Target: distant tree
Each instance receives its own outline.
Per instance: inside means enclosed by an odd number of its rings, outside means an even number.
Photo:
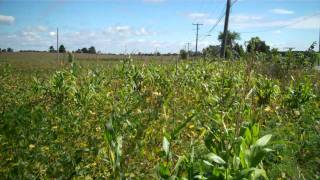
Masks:
[[[83,53],[88,53],[88,49],[86,48],[82,48],[81,51]]]
[[[78,49],[74,52],[78,53],[82,53],[81,49]]]
[[[66,51],[65,47],[63,46],[65,45],[60,45],[59,49],[59,53],[65,53]]]
[[[49,47],[49,52],[52,53],[56,52],[55,51],[54,47],[52,46]]]
[[[240,57],[244,56],[245,53],[242,45],[240,45],[237,43],[236,43],[233,49],[234,49],[234,52],[238,55],[236,56]]]
[[[315,40],[310,46],[308,49],[308,52],[314,52],[315,48],[317,44],[317,43]]]
[[[1,54],[2,50],[0,47],[0,52]]]
[[[14,52],[14,50],[12,48],[8,47],[7,50],[7,52]]]
[[[266,45],[265,41],[260,40],[260,38],[258,37],[254,37],[249,40],[246,49],[247,47],[247,52],[261,52],[266,53],[270,52],[270,46]]]
[[[228,31],[227,34],[227,41],[226,45],[231,48],[233,48],[236,43],[236,40],[240,40],[241,38],[240,39],[240,34],[237,32],[232,32]],[[224,33],[222,32],[221,31],[218,37],[218,39],[221,43],[223,41],[224,37]]]
[[[210,45],[210,46],[204,49],[203,50],[203,55],[206,57],[210,57],[210,58],[214,57],[218,57],[220,53],[220,50],[221,46],[216,46]]]
[[[183,50],[180,50],[180,58],[183,60],[187,59],[188,55],[187,51]]]
[[[96,54],[96,51],[94,46],[91,46],[88,51],[88,53],[92,54]]]
[[[7,49],[2,49],[2,52],[7,52]]]

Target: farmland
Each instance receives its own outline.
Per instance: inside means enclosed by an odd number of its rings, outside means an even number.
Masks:
[[[279,63],[277,57],[273,57],[268,61],[262,61],[259,56],[249,54],[237,61],[225,61],[214,59],[177,60],[174,56],[151,60],[127,56],[118,58],[103,57],[97,58],[79,57],[73,62],[66,62],[61,66],[56,60],[54,54],[45,53],[29,54],[0,54],[0,177],[7,179],[168,179],[195,179],[255,179],[259,178],[282,179],[320,179],[320,135],[320,72],[308,67],[289,67]],[[289,57],[282,57],[280,62],[287,62]]]

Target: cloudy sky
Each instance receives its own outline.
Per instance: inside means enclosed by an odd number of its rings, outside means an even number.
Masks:
[[[0,0],[0,48],[11,47],[17,50],[25,49],[47,50],[49,46],[55,44],[56,28],[60,28],[60,42],[64,44],[68,50],[74,50],[82,47],[95,46],[97,50],[104,52],[120,53],[125,52],[153,52],[157,50],[161,52],[175,52],[184,47],[187,42],[192,43],[191,48],[195,47],[195,28],[192,23],[204,23],[200,28],[200,47],[218,44],[217,37],[218,33],[223,27],[223,19],[214,29],[209,31],[218,21],[224,11],[226,0]],[[240,43],[243,44],[253,36],[258,36],[272,46],[281,49],[293,47],[299,50],[306,50],[312,42],[319,40],[320,14],[320,0],[239,0],[233,5],[230,20],[230,29],[241,33]]]

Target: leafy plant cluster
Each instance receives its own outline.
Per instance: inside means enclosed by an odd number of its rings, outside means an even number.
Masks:
[[[317,78],[293,78],[289,84],[258,73],[250,61],[232,62],[183,62],[176,64],[138,64],[129,59],[113,67],[105,67],[85,68],[73,63],[47,77],[42,74],[28,76],[22,71],[16,71],[8,66],[0,66],[0,176],[7,179],[75,179],[79,178],[94,179],[253,179],[299,178],[314,179],[320,176],[317,167],[319,167],[319,147],[320,115],[319,82]]]

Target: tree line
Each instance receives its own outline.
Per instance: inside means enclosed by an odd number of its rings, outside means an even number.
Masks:
[[[95,48],[96,47],[92,46],[88,48],[85,47],[81,49],[77,49],[76,51],[71,51],[74,53],[82,53],[95,54],[97,53]],[[60,45],[58,50],[60,54],[61,53],[66,53],[66,49],[64,45]],[[53,46],[50,46],[49,48],[49,52],[52,53],[54,53],[58,51],[56,50],[55,50]]]
[[[6,48],[2,48],[4,49],[0,48],[0,52],[10,52],[8,53],[13,52],[15,51],[11,48],[10,47]]]
[[[253,37],[248,41],[246,41],[244,46],[243,46],[236,42],[242,38],[240,38],[240,34],[241,33],[228,31],[227,33],[226,54],[226,59],[239,59],[249,53],[264,55],[268,55],[269,56],[277,54],[282,55],[287,55],[290,51],[294,54],[302,54],[305,56],[313,56],[311,55],[314,51],[315,53],[316,42],[313,42],[309,48],[305,51],[297,51],[293,52],[290,48],[288,52],[281,52],[276,48],[271,48],[266,42],[262,40],[258,37]],[[219,58],[220,56],[221,46],[219,45],[211,45],[203,49],[202,53],[196,54],[195,53],[191,51],[187,52],[186,50],[180,50],[180,58],[183,59],[187,59],[188,56],[193,56],[197,55],[197,56],[201,55],[205,58]],[[223,33],[221,32],[218,37],[220,44],[223,40]]]

